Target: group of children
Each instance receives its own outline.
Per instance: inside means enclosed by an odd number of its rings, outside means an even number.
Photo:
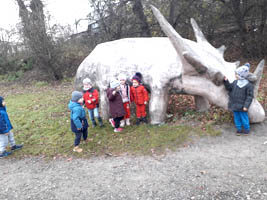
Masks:
[[[109,108],[111,119],[110,117],[109,121],[114,129],[114,132],[121,132],[124,126],[126,125],[130,126],[130,115],[131,117],[130,106],[131,102],[134,102],[136,106],[136,113],[137,119],[136,124],[138,125],[142,122],[147,123],[146,105],[147,105],[149,98],[147,91],[141,82],[142,75],[140,73],[136,73],[132,79],[132,87],[127,82],[127,77],[123,74],[121,74],[115,79],[110,82],[110,86],[106,91],[109,102]],[[74,152],[82,152],[82,149],[78,147],[82,136],[86,142],[88,133],[88,123],[86,117],[85,111],[83,107],[84,105],[88,110],[89,117],[92,123],[93,127],[97,126],[95,119],[96,117],[98,120],[100,128],[103,126],[103,122],[100,116],[99,111],[99,95],[97,89],[93,88],[92,84],[89,78],[83,79],[83,92],[74,91],[72,94],[72,98],[69,104],[69,108],[71,111],[71,130],[75,133]]]
[[[141,82],[141,73],[136,73],[132,79],[132,86],[126,83],[126,75],[121,74],[115,79],[110,82],[110,88],[107,89],[107,96],[109,103],[110,114],[112,118],[109,120],[114,128],[114,132],[121,132],[123,127],[126,125],[130,126],[130,103],[134,102],[136,106],[136,113],[137,119],[136,124],[138,125],[142,122],[147,123],[146,105],[147,105],[149,98],[147,91]],[[87,78],[83,80],[83,93],[78,91],[72,92],[72,97],[68,105],[71,112],[71,130],[75,133],[74,152],[82,152],[82,150],[79,146],[82,136],[85,142],[87,139],[89,126],[86,117],[86,113],[84,109],[84,104],[88,110],[89,117],[92,122],[93,127],[98,126],[95,119],[96,117],[101,128],[103,125],[103,121],[99,114],[99,98],[98,91],[94,88],[92,86],[91,80]],[[226,77],[224,77],[224,83],[225,87],[229,92],[229,102],[228,107],[234,114],[234,121],[237,135],[248,135],[250,132],[250,126],[248,114],[248,110],[253,100],[254,88],[253,84],[248,79],[250,65],[247,63],[235,70],[236,78],[234,82],[230,83]],[[15,142],[14,135],[11,130],[13,129],[6,110],[6,105],[3,97],[0,97],[0,159],[9,155],[15,150],[23,148],[23,145],[17,145]],[[11,151],[6,151],[9,142],[11,146]]]
[[[109,121],[114,128],[114,132],[121,132],[123,127],[126,125],[130,125],[130,103],[134,102],[136,106],[136,113],[137,119],[136,124],[138,125],[142,122],[147,123],[146,110],[146,105],[149,99],[147,90],[145,88],[141,83],[141,73],[136,73],[132,79],[132,86],[126,83],[126,77],[124,74],[120,74],[117,79],[112,80],[110,83],[110,88],[107,89],[107,97],[109,101],[109,107],[111,118]],[[235,70],[236,79],[234,82],[230,83],[226,77],[224,77],[224,84],[226,89],[229,93],[229,108],[234,114],[234,120],[237,135],[248,135],[250,132],[250,126],[248,114],[248,110],[252,102],[254,90],[253,84],[248,79],[250,64],[247,63]],[[100,126],[103,126],[102,120],[98,111],[98,91],[92,88],[92,84],[88,78],[83,81],[84,87],[84,94],[80,93],[81,100],[76,102],[82,110],[82,104],[84,98],[85,104],[88,110],[91,121],[92,119],[93,126],[97,126],[94,120],[94,115],[98,117]],[[80,134],[76,134],[75,145],[74,152],[78,145],[81,137]],[[84,141],[87,137],[87,125],[86,127],[86,133],[84,133]],[[74,120],[73,114],[71,114],[72,125]],[[77,127],[81,127],[80,123],[77,123]],[[73,97],[70,103],[73,104]],[[75,112],[70,107],[72,113]],[[84,117],[85,113],[81,116]],[[75,134],[75,130],[72,129]]]

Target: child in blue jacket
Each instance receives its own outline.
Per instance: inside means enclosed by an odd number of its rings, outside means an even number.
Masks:
[[[224,84],[229,93],[229,101],[228,106],[231,111],[233,111],[234,117],[234,122],[237,130],[236,133],[238,136],[242,134],[247,136],[250,132],[250,124],[248,114],[248,110],[253,100],[254,96],[254,87],[252,83],[248,80],[247,81],[250,66],[248,62],[246,64],[236,69],[235,73],[236,75],[236,79],[238,79],[233,82],[231,84],[225,76],[224,80]]]
[[[8,142],[10,143],[12,151],[15,150],[20,149],[24,146],[22,145],[16,145],[13,132],[10,131],[13,129],[13,128],[9,119],[6,109],[4,98],[0,96],[0,158],[1,158],[5,157],[11,154],[12,152],[10,152],[6,151],[6,147],[8,146]]]
[[[78,153],[82,152],[82,150],[79,146],[82,135],[85,142],[87,140],[88,132],[88,123],[86,118],[86,114],[84,109],[82,105],[83,105],[84,101],[83,97],[83,93],[78,91],[74,91],[73,93],[72,91],[72,97],[68,105],[69,108],[71,112],[70,119],[71,117],[71,129],[75,134],[74,148],[73,151]]]

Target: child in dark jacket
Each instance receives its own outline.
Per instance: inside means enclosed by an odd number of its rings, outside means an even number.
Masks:
[[[10,143],[12,152],[14,150],[20,149],[24,146],[22,145],[16,145],[13,132],[10,131],[13,129],[13,128],[8,116],[6,109],[6,105],[3,97],[0,96],[0,158],[3,158],[13,153],[11,152],[6,151],[6,147],[8,146],[8,142]]]
[[[229,92],[229,101],[228,106],[231,111],[233,111],[234,115],[234,121],[237,131],[237,135],[242,135],[240,134],[248,135],[250,131],[250,126],[248,114],[248,110],[250,106],[253,99],[254,89],[253,84],[249,82],[246,78],[248,77],[250,65],[248,63],[236,69],[236,72],[235,70],[237,80],[230,84],[228,80],[225,76],[224,80],[224,84],[226,88]],[[244,128],[242,131],[242,127]]]
[[[103,127],[103,122],[101,116],[100,118],[99,109],[99,94],[97,90],[98,89],[93,88],[92,85],[92,84],[89,78],[87,78],[83,80],[83,89],[84,93],[83,97],[85,102],[85,104],[88,110],[89,117],[92,122],[92,127],[98,126],[95,120],[95,116],[98,120],[100,128],[101,127]]]
[[[72,97],[68,105],[69,108],[71,112],[70,118],[71,120],[71,129],[75,134],[74,148],[73,151],[78,153],[82,152],[82,150],[79,146],[82,135],[85,142],[87,140],[88,132],[88,123],[86,118],[86,114],[84,109],[82,105],[84,100],[83,97],[83,93],[81,92],[75,91],[73,92],[72,93]]]
[[[120,86],[120,82],[117,80],[112,80],[110,84],[110,88],[107,89],[107,95],[109,102],[109,109],[111,116],[114,119],[110,119],[110,123],[114,126],[114,132],[120,132],[124,129],[120,128],[120,121],[124,118],[125,112],[123,105],[123,102],[121,94]]]
[[[141,82],[141,80],[139,76],[135,75],[134,77],[133,75],[132,82],[133,84],[131,88],[131,96],[136,105],[136,112],[137,120],[136,124],[139,125],[142,121],[145,123],[147,123],[146,112],[146,106],[148,102],[149,98],[148,93],[144,86],[140,84]]]

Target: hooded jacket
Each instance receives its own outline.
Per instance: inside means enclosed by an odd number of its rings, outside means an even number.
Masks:
[[[82,106],[78,103],[76,102],[70,101],[68,105],[69,108],[71,112],[70,117],[73,122],[74,126],[72,124],[71,128],[74,133],[78,132],[77,128],[78,129],[87,129],[88,127],[88,123],[86,119],[86,115],[85,111]]]
[[[6,107],[1,106],[0,109],[0,134],[3,134],[8,133],[12,128],[13,130],[13,127],[9,119],[8,115],[6,111]]]

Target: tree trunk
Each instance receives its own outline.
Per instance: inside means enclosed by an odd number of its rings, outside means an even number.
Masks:
[[[143,4],[142,6],[141,0],[133,0],[133,11],[136,16],[139,20],[139,21],[141,28],[141,37],[150,37],[152,36],[151,33],[149,25],[147,21],[147,19],[144,13]]]

